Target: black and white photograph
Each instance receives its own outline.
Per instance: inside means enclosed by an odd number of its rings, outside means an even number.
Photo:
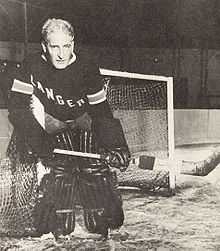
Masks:
[[[68,250],[85,251],[220,251],[220,38],[220,1],[216,0],[0,0],[0,251],[63,251]]]

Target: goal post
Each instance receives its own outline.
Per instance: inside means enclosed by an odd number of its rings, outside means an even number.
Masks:
[[[132,72],[118,71],[100,68],[100,72],[103,77],[109,79],[107,86],[107,98],[115,116],[121,120],[127,141],[133,156],[144,155],[154,156],[154,157],[168,160],[170,164],[168,168],[169,174],[169,185],[171,189],[175,189],[175,174],[174,151],[175,147],[174,140],[174,118],[173,95],[173,77],[135,73]],[[139,139],[135,141],[135,147],[133,144],[134,138],[138,135]],[[128,118],[132,115],[132,119]],[[137,134],[141,131],[140,135]]]

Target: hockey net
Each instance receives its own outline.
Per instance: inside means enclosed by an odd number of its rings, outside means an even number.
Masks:
[[[107,98],[115,117],[120,119],[133,159],[139,159],[137,158],[144,155],[162,159],[172,159],[174,152],[174,136],[173,113],[173,79],[168,77],[149,75],[101,69],[101,74],[105,76],[107,94]],[[131,164],[125,173],[118,173],[119,184],[123,186],[128,186],[137,187],[142,189],[153,190],[164,187],[170,188],[174,188],[173,174],[169,171],[169,167],[165,170],[159,169],[155,170],[139,169],[137,164]]]

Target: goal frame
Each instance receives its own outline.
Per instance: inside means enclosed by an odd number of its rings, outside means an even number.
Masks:
[[[162,76],[158,75],[152,75],[136,73],[131,72],[121,71],[111,70],[103,68],[100,68],[100,74],[104,76],[107,76],[112,77],[110,76],[126,78],[141,79],[146,80],[159,81],[166,82],[167,84],[167,104],[168,134],[168,159],[172,161],[174,158],[175,141],[174,140],[174,115],[173,94],[173,77]]]
[[[173,77],[170,77],[158,75],[153,75],[130,72],[122,71],[111,70],[103,68],[100,68],[100,74],[104,76],[109,76],[109,77],[113,76],[117,77],[138,79],[167,82],[167,104],[168,134],[168,159],[169,167],[166,168],[169,172],[169,188],[172,193],[175,193],[176,183],[176,179],[178,172],[178,168],[180,167],[176,167],[176,163],[174,157],[175,144],[174,131],[174,115],[173,94]]]

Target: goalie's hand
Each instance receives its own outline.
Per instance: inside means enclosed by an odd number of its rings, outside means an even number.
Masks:
[[[125,171],[129,165],[131,157],[130,153],[127,147],[119,147],[112,150],[109,150],[103,154],[104,162],[108,164],[109,166],[114,167],[120,169],[120,171]]]

